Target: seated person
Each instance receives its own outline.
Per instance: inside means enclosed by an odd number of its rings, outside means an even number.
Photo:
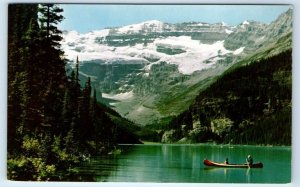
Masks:
[[[247,155],[249,156],[247,157],[246,161],[248,165],[252,165],[253,163],[253,159],[251,155]]]
[[[228,158],[226,158],[224,162],[225,164],[229,164]]]

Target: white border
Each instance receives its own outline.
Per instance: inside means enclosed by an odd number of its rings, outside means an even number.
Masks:
[[[300,45],[299,47],[300,31],[299,29],[300,25],[300,1],[294,0],[210,0],[137,0],[70,0],[0,0],[0,61],[0,140],[0,187],[8,186],[13,187],[17,186],[32,187],[48,187],[53,186],[58,187],[67,186],[65,187],[82,186],[108,186],[112,187],[119,186],[145,187],[160,186],[168,187],[181,186],[185,187],[194,186],[238,186],[242,185],[253,186],[300,186],[300,169],[299,160],[300,156],[299,152],[300,132],[300,128],[298,124],[300,121],[300,96],[299,91],[300,87],[300,74],[299,76],[300,68]],[[7,10],[8,3],[40,3],[40,2],[63,3],[132,3],[163,4],[233,4],[291,4],[294,6],[293,17],[293,93],[292,97],[293,111],[292,154],[292,183],[288,184],[229,184],[223,183],[219,184],[211,183],[192,183],[194,184],[186,183],[97,183],[75,182],[20,182],[8,181],[6,178],[6,169],[7,137],[6,133],[7,129]]]

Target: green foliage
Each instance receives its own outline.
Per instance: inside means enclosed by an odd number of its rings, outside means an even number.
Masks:
[[[54,165],[49,165],[45,164],[45,163],[42,158],[31,158],[27,159],[32,163],[34,169],[34,173],[36,173],[36,175],[33,175],[33,179],[39,180],[38,181],[47,179],[47,177],[49,177],[54,173],[56,169]]]
[[[44,162],[42,158],[38,158],[34,157],[35,158],[29,157],[30,158],[25,157],[21,157],[17,159],[8,159],[7,163],[8,169],[8,179],[13,180],[34,180],[41,181],[49,180],[51,176],[55,173],[56,169],[55,165],[48,165]]]
[[[199,126],[193,129],[194,130],[189,131],[187,138],[192,142],[194,143],[198,142],[202,142],[206,141],[211,138],[211,133],[207,127],[203,127]]]
[[[79,60],[77,59],[75,71],[68,78],[65,71],[65,59],[63,59],[63,53],[60,49],[61,33],[56,26],[63,18],[60,14],[62,10],[57,5],[49,4],[37,5],[24,5],[14,4],[9,6],[9,20],[9,25],[8,64],[9,68],[8,87],[8,163],[8,179],[15,180],[67,180],[68,175],[76,174],[75,166],[80,162],[93,155],[109,152],[117,142],[116,131],[116,126],[106,113],[120,117],[118,113],[98,103],[96,96],[92,98],[91,81],[89,77],[82,89],[79,78]],[[63,171],[69,171],[66,175]]]
[[[54,47],[61,45],[59,43],[62,39],[62,37],[60,35],[62,32],[55,26],[65,18],[59,13],[63,13],[63,9],[59,8],[58,5],[52,4],[40,4],[39,7],[39,11],[40,15],[39,19],[41,26],[41,32],[43,36],[47,39],[47,41],[51,43],[50,45]]]
[[[22,144],[22,148],[30,155],[34,153],[38,152],[40,144],[40,143],[37,139],[28,137],[29,136],[25,136]]]
[[[291,111],[291,106],[286,106],[285,108],[270,115],[266,116],[266,118],[256,120],[249,128],[249,125],[247,126],[240,127],[239,131],[231,134],[229,138],[232,143],[243,144],[249,144],[280,145],[291,145],[291,124],[292,120]]]
[[[229,133],[230,133],[231,129],[233,126],[233,121],[230,120],[232,119],[226,118],[215,118],[217,119],[212,119],[211,122],[211,131],[219,136],[223,137],[224,135],[225,133],[225,135]]]
[[[166,128],[166,132],[172,129],[181,130],[181,135],[174,140],[177,141],[184,137],[190,138],[192,141],[201,142],[212,140],[223,143],[262,144],[278,144],[291,145],[291,99],[292,81],[291,66],[292,62],[291,53],[291,49],[271,57],[245,63],[241,66],[230,69],[221,76],[205,90],[198,95],[194,104],[186,111],[172,120]],[[192,115],[192,121],[193,129],[191,130],[181,128],[186,125],[188,115]]]
[[[140,144],[141,143],[139,139],[140,138],[144,140],[144,136],[141,136],[140,132],[142,129],[141,127],[136,125],[132,122],[126,119],[110,114],[108,114],[109,118],[113,121],[112,122],[116,124],[116,141],[119,143],[138,144]]]

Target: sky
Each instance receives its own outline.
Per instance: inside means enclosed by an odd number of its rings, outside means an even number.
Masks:
[[[230,25],[236,25],[241,23],[245,20],[253,20],[265,23],[269,23],[276,19],[280,14],[292,7],[288,5],[121,5],[77,4],[64,4],[60,6],[64,9],[63,16],[66,18],[60,23],[59,28],[62,30],[74,30],[81,33],[85,33],[90,31],[103,29],[110,27],[116,27],[143,22],[149,20],[158,20],[163,22],[174,23],[193,21],[212,23],[224,22]]]

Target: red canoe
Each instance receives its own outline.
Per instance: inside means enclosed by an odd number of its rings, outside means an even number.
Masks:
[[[235,168],[250,168],[248,167],[253,168],[263,168],[263,164],[259,162],[260,163],[256,163],[249,166],[246,164],[228,164],[215,162],[205,159],[204,162],[205,165],[208,166],[220,167]]]

